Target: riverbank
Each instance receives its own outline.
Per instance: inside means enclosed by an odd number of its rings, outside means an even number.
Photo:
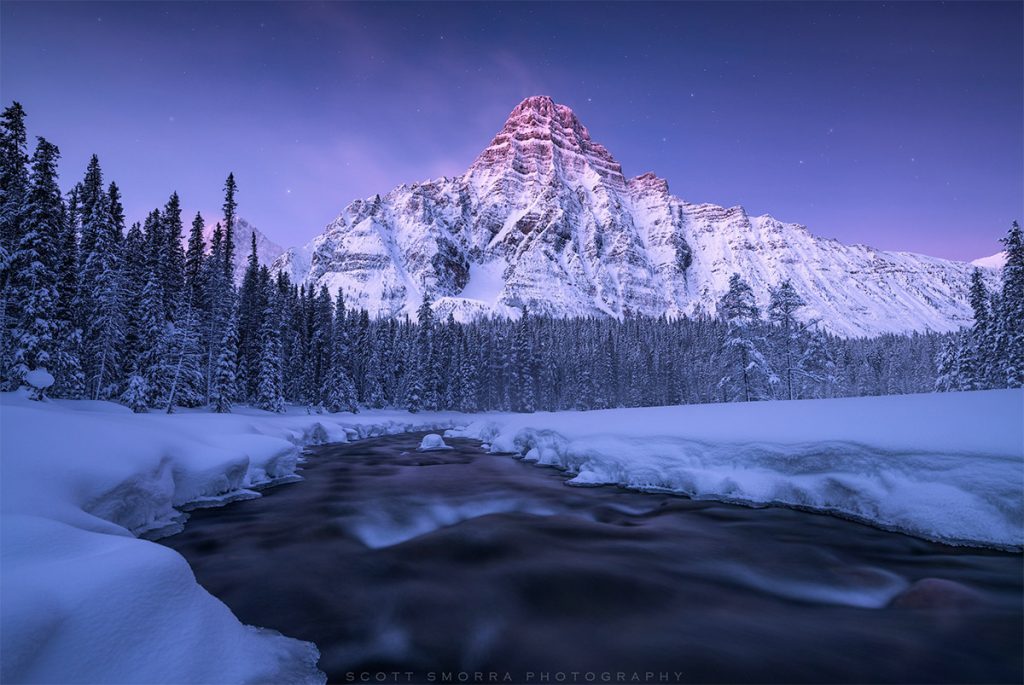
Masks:
[[[135,536],[158,536],[180,531],[190,506],[211,506],[259,494],[252,489],[294,479],[303,446],[454,425],[455,415],[385,411],[363,414],[311,415],[294,407],[284,416],[243,408],[228,416],[198,412],[136,415],[111,402],[32,402],[12,392],[0,397],[0,460],[2,493],[0,563],[3,579],[0,601],[0,679],[4,682],[267,682],[322,683],[316,646],[243,624],[222,604],[197,584],[191,569],[179,554]]]
[[[837,515],[946,544],[990,547],[1018,552],[1024,545],[1024,389],[875,397],[640,408],[597,411],[477,416],[469,425],[448,434],[482,440],[492,451],[516,453],[526,460],[563,469],[572,477],[567,483],[582,486],[605,484],[757,506],[778,505]]]

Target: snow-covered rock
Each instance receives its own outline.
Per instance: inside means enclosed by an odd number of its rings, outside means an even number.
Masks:
[[[417,450],[421,452],[425,451],[448,450],[452,448],[445,443],[441,435],[435,434],[428,434],[422,438],[421,442]]]
[[[788,278],[808,303],[800,315],[838,334],[852,336],[911,330],[949,331],[972,321],[966,292],[972,265],[903,252],[887,252],[815,237],[803,226],[767,216],[750,216],[743,208],[691,203],[670,194],[667,182],[650,173],[627,179],[611,154],[594,140],[570,108],[538,95],[526,99],[514,109],[499,132],[464,175],[397,187],[387,194],[353,202],[308,245],[286,251],[273,265],[299,281],[344,291],[347,300],[377,316],[413,314],[425,288],[431,290],[439,313],[465,320],[494,313],[506,315],[526,304],[533,312],[564,316],[694,315],[713,312],[734,271],[749,281],[761,306],[768,302],[769,288]]]

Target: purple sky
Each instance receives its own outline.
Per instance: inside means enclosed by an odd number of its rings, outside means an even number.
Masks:
[[[305,243],[353,199],[387,191],[399,183],[461,173],[499,130],[508,112],[525,96],[544,93],[569,106],[633,176],[650,170],[667,179],[674,194],[690,201],[745,205],[749,212],[807,224],[818,235],[965,260],[995,252],[1010,220],[1024,216],[1024,76],[1021,57],[1023,4],[852,3],[450,4],[4,2],[0,6],[0,87],[4,106],[16,98],[27,108],[30,135],[44,135],[61,147],[64,186],[81,177],[90,153],[98,153],[107,177],[122,185],[130,220],[138,219],[177,189],[187,210],[216,218],[224,176],[232,169],[240,185],[240,213],[282,245]]]

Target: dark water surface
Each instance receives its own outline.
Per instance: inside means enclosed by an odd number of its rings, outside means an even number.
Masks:
[[[396,682],[436,682],[497,678],[517,682],[615,682],[772,682],[1019,682],[1023,679],[1022,555],[947,547],[829,517],[778,508],[755,509],[610,488],[571,488],[561,473],[483,452],[471,441],[449,439],[453,451],[416,453],[421,433],[313,449],[303,470],[305,481],[268,490],[263,498],[195,512],[183,533],[161,541],[186,556],[202,585],[227,604],[242,621],[316,643],[322,652],[320,666],[334,683],[364,676]]]

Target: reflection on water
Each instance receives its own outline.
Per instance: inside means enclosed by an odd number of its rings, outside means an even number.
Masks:
[[[449,672],[494,672],[519,682],[546,672],[610,674],[681,673],[685,682],[1022,682],[1022,556],[946,547],[824,516],[776,508],[754,509],[609,488],[569,488],[560,473],[482,452],[469,441],[451,440],[452,451],[416,453],[422,433],[317,448],[308,459],[303,482],[266,490],[264,498],[195,513],[183,533],[161,541],[187,557],[199,581],[246,622],[317,643],[330,681],[344,682],[350,672],[413,672],[412,682]]]

